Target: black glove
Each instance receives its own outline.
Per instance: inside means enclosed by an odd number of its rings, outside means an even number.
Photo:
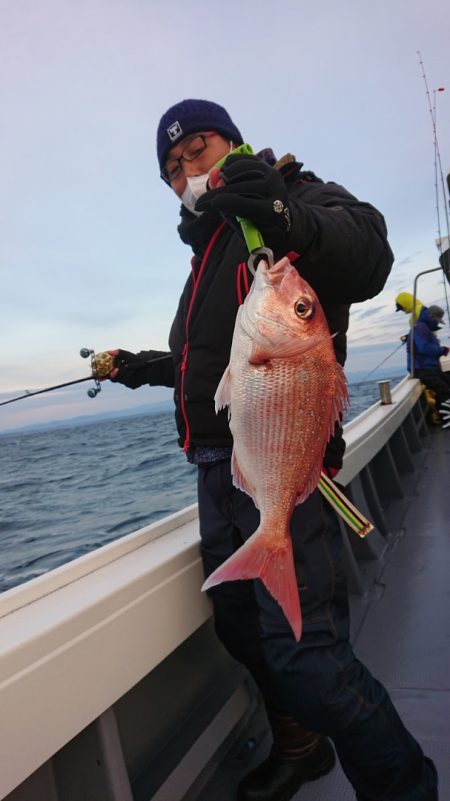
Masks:
[[[114,367],[118,368],[118,374],[109,380],[120,383],[131,389],[135,389],[149,382],[149,375],[150,371],[149,360],[149,352],[143,351],[136,354],[120,349],[118,353],[114,358]]]
[[[255,156],[242,154],[228,157],[220,173],[225,183],[224,187],[209,191],[200,197],[196,204],[196,210],[201,211],[217,210],[226,217],[242,217],[251,221],[260,232],[267,246],[277,251],[287,244],[287,238],[291,225],[291,217],[288,202],[288,194],[284,179],[280,172]]]

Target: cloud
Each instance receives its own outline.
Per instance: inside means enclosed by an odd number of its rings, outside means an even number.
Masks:
[[[365,309],[363,308],[359,308],[351,312],[352,319],[355,318],[362,319],[378,314],[386,309],[385,305],[377,306]]]
[[[421,251],[416,251],[414,254],[408,255],[404,257],[400,260],[396,260],[396,266],[398,267],[405,266],[411,264],[421,255]]]

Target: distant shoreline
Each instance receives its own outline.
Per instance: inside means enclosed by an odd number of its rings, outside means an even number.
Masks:
[[[82,425],[89,425],[105,421],[145,415],[149,416],[171,412],[175,409],[171,398],[163,401],[156,402],[132,408],[103,412],[93,415],[84,415],[51,421],[47,421],[19,426],[0,431],[0,438],[6,436],[17,434],[35,433],[51,430],[66,428],[71,428]],[[349,385],[363,383],[372,383],[380,380],[400,378],[404,376],[403,372],[397,368],[392,368],[383,372],[383,377],[371,378],[366,381],[363,380],[367,373],[353,373],[347,376]]]

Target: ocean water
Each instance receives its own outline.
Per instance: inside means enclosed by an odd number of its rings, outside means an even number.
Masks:
[[[196,468],[188,464],[178,446],[173,413],[169,412],[137,415],[54,429],[50,428],[6,434],[0,437],[0,593],[11,588],[195,502],[196,498]],[[350,385],[351,408],[347,420],[352,419],[379,399],[378,384],[374,381]]]

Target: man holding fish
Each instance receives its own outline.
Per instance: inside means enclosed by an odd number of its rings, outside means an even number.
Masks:
[[[273,734],[273,746],[269,758],[242,780],[237,790],[238,801],[288,801],[302,784],[331,771],[335,760],[330,738],[359,801],[438,801],[436,768],[401,722],[385,689],[354,656],[349,640],[349,615],[345,571],[341,561],[341,536],[335,515],[316,488],[322,471],[335,476],[342,464],[344,449],[340,423],[348,399],[343,369],[350,304],[376,295],[384,285],[393,261],[382,214],[335,183],[324,183],[289,155],[277,161],[272,151],[232,153],[244,140],[225,108],[211,101],[191,99],[176,104],[163,115],[157,131],[157,152],[162,178],[182,202],[179,235],[193,250],[191,268],[170,333],[169,352],[116,350],[111,379],[134,389],[145,384],[173,386],[179,441],[190,461],[198,465],[199,520],[207,589],[213,602],[217,635],[231,654],[248,668],[263,696]],[[240,223],[250,221],[259,231],[268,256],[251,270]]]

